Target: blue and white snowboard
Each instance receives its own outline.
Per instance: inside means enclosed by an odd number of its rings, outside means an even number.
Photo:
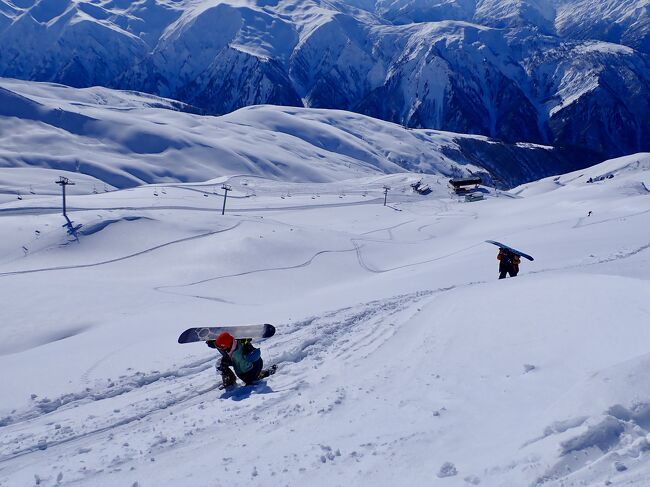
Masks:
[[[178,343],[191,343],[193,342],[215,340],[222,332],[228,332],[236,338],[251,338],[249,339],[269,338],[275,334],[275,327],[270,324],[263,324],[259,325],[226,326],[216,327],[203,327],[189,328],[180,335],[178,339]]]
[[[495,245],[501,249],[505,249],[514,254],[532,261],[535,259],[533,257],[509,246],[493,240],[486,240],[485,242]]]

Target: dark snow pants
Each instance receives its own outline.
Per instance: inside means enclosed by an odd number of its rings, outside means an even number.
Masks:
[[[513,266],[500,266],[499,272],[500,271],[499,279],[503,279],[507,277],[507,273],[508,274],[512,277],[516,277],[518,273],[518,269]]]
[[[239,376],[238,375],[239,379],[246,383],[248,385],[255,383],[258,379],[261,372],[263,368],[263,361],[260,357],[260,359],[253,363],[253,368],[247,372]]]

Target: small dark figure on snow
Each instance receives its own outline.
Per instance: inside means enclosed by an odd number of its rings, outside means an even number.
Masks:
[[[500,261],[499,268],[499,279],[506,278],[508,274],[512,277],[516,277],[519,271],[520,257],[504,248],[500,248],[496,259]]]
[[[275,370],[275,366],[267,370],[263,370],[263,363],[260,350],[253,346],[250,338],[236,339],[228,332],[223,332],[218,336],[216,340],[211,340],[205,341],[210,348],[215,348],[221,353],[221,359],[216,366],[217,370],[221,373],[223,389],[235,385],[237,377],[247,385],[250,385],[261,379],[265,378],[272,374]],[[232,366],[234,373],[231,369]]]

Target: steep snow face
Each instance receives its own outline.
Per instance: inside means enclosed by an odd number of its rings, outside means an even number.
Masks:
[[[306,1],[201,0],[126,2],[74,0],[35,0],[18,4],[0,0],[0,75],[26,79],[60,82],[75,86],[97,85],[142,91],[176,99],[212,114],[224,114],[245,106],[267,104],[352,110],[408,126],[484,135],[512,142],[550,143],[588,150],[601,158],[648,149],[647,119],[638,100],[647,99],[650,70],[647,59],[648,1],[599,0],[592,9],[589,2],[557,0],[464,0]],[[531,66],[545,59],[542,78]],[[607,51],[608,55],[594,55],[594,46]]]
[[[306,105],[316,107],[347,108],[356,106],[370,90],[382,85],[385,81],[387,60],[382,58],[378,49],[369,46],[367,26],[347,17],[338,16],[329,19],[302,37],[290,60],[289,67],[290,76],[295,82]]]
[[[428,22],[446,20],[460,20],[485,24],[494,27],[506,27],[535,26],[548,33],[552,32],[555,10],[550,0],[440,0],[436,1],[418,0],[379,0],[376,6],[377,10],[385,17],[397,23],[406,24],[414,22]]]
[[[77,173],[63,173],[78,184],[69,188],[68,215],[77,227],[76,238],[65,231],[53,170],[0,168],[0,293],[3,297],[0,325],[0,370],[4,371],[0,399],[0,485],[13,486],[107,487],[342,486],[645,486],[650,475],[650,326],[650,243],[650,154],[638,154],[500,193],[479,187],[486,200],[464,204],[448,194],[442,176],[411,173],[368,176],[326,183],[296,183],[245,176],[224,177],[204,183],[171,183],[112,191]],[[255,386],[221,392],[215,367],[219,354],[200,343],[178,345],[177,338],[187,326],[269,323],[278,327],[274,337],[258,342],[265,364],[278,364],[278,373]],[[516,279],[497,280],[497,249],[485,239],[500,240],[535,256],[533,262],[525,260]],[[409,185],[422,178],[432,191],[426,196],[414,193]],[[286,112],[276,111],[272,124],[289,131]],[[221,216],[222,182],[231,184],[225,215]],[[254,110],[243,110],[250,124],[261,124]],[[324,111],[306,111],[308,121],[323,117]],[[98,90],[82,91],[76,101],[98,95]],[[378,129],[389,125],[379,121],[376,138],[393,139]],[[384,207],[383,185],[391,188]],[[24,199],[8,198],[25,189]]]
[[[0,165],[7,167],[41,167],[88,174],[120,189],[143,183],[202,181],[226,175],[247,174],[283,180],[323,182],[367,175],[409,171],[459,176],[479,172],[503,186],[512,186],[535,178],[554,174],[559,166],[568,170],[578,167],[571,155],[548,147],[508,145],[477,137],[427,130],[407,130],[401,126],[349,112],[266,106],[251,107],[220,117],[195,115],[178,111],[185,108],[181,103],[148,95],[100,88],[74,89],[58,85],[3,79],[0,83]]]
[[[132,68],[134,62],[145,57],[148,48],[141,39],[107,19],[108,15],[100,13],[89,4],[70,1],[47,0],[35,3],[32,8],[23,10],[15,9],[11,23],[0,22],[0,38],[4,48],[0,52],[0,64],[4,75],[43,80],[53,80],[73,86],[110,85],[122,73]]]
[[[471,19],[476,8],[475,0],[436,0],[432,1],[422,0],[377,0],[376,5],[377,12],[386,18],[397,24],[406,24],[414,22],[427,22],[445,20],[467,20]]]
[[[650,30],[650,2],[646,0],[446,0],[378,0],[375,4],[376,11],[383,16],[397,23],[425,22],[445,20],[465,20],[495,27],[533,27],[549,35],[557,35],[569,39],[591,39],[624,44],[646,53],[650,52],[649,36]]]
[[[145,86],[156,86],[156,91],[166,96],[175,96],[214,113],[226,113],[240,107],[272,101],[284,105],[301,105],[300,100],[293,90],[285,73],[278,63],[289,56],[297,40],[297,34],[289,22],[263,12],[245,7],[237,8],[225,3],[210,2],[198,4],[166,29],[151,57],[138,68],[136,73],[129,82],[133,88]]]
[[[647,62],[637,57],[632,49],[617,45],[600,42],[566,43],[540,52],[523,61],[524,68],[532,79],[531,90],[536,98],[544,101],[543,108],[540,113],[547,118],[552,143],[567,143],[577,146],[588,147],[597,152],[622,153],[625,147],[645,147],[650,129],[650,121],[648,115],[650,108],[650,81]],[[613,92],[627,92],[627,97],[613,98],[608,95]]]
[[[595,39],[627,45],[645,53],[650,53],[650,0],[612,0],[597,2],[586,0],[559,2],[555,24],[557,31],[563,37],[582,39]]]
[[[555,10],[549,0],[481,0],[477,2],[477,6],[474,16],[474,20],[489,25],[497,27],[512,27],[535,26],[543,32],[547,34],[553,34],[553,23]]]
[[[500,31],[461,22],[441,22],[418,27],[405,38],[405,47],[390,64],[385,84],[373,91],[359,106],[359,111],[415,127],[449,128],[458,132],[479,133],[514,142],[520,140],[539,142],[544,141],[544,135],[537,121],[536,107],[514,79],[525,80],[526,74],[507,53],[508,47]],[[405,100],[415,100],[411,104]]]

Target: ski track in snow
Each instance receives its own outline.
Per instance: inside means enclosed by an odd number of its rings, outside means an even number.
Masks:
[[[172,245],[183,243],[208,237],[232,230],[242,224],[239,222],[234,225],[227,228],[179,239],[163,243],[128,255],[93,263],[85,264],[80,264],[65,266],[59,266],[44,268],[22,270],[0,273],[0,277],[36,273],[76,269],[90,268],[123,261],[136,257],[141,256]]]
[[[362,246],[357,242],[368,241],[373,242],[390,243],[395,240],[392,231],[415,221],[410,220],[387,227],[363,232],[360,237],[350,239],[355,249],[343,250],[325,250],[318,252],[306,261],[295,265],[280,267],[273,267],[214,277],[203,280],[181,285],[155,287],[155,289],[164,292],[163,290],[176,287],[187,287],[216,280],[263,272],[294,269],[310,265],[317,256],[327,253],[355,251],[361,268],[373,273],[382,273],[419,265],[443,259],[481,245],[476,244],[442,256],[396,267],[381,269],[374,268],[365,262],[362,253]],[[193,240],[207,237],[236,228],[241,222],[228,228],[167,242],[129,255],[94,263],[23,270],[0,273],[0,277],[41,272],[86,268],[118,262],[149,253],[168,246]],[[244,212],[298,210],[373,204],[380,202],[381,198],[363,201],[346,203],[307,205],[273,208],[264,207],[233,210],[233,214]],[[126,211],[159,210],[181,210],[216,211],[212,208],[168,206],[130,207],[74,208],[68,208],[68,212],[81,211],[105,211],[122,210]],[[573,228],[579,228],[647,214],[650,210],[647,210],[585,224],[581,223],[587,218],[580,218]],[[0,208],[0,213],[6,213],[38,210],[43,211],[59,212],[61,208],[53,207],[28,207],[26,208]],[[445,205],[444,211],[436,215],[437,219],[457,216],[477,218],[477,214],[469,214],[465,212],[450,212]],[[373,239],[365,236],[384,231],[388,233],[389,239]],[[625,258],[620,256],[595,262],[587,265],[609,262],[616,259]],[[193,296],[197,298],[227,302],[215,297]],[[558,270],[561,268],[549,268],[532,272],[536,273]],[[204,193],[204,191],[191,188],[170,185],[169,187],[176,187]],[[409,242],[400,240],[397,244],[421,243],[422,240]],[[561,220],[545,224],[550,226],[562,223]],[[433,224],[419,226],[418,231]],[[436,237],[429,236],[424,240],[429,240]],[[579,267],[586,264],[579,264],[570,268]],[[639,251],[645,250],[644,246]]]
[[[285,266],[276,266],[265,268],[251,270],[233,274],[221,275],[204,279],[190,283],[174,285],[158,286],[153,289],[164,292],[168,289],[189,287],[218,280],[266,272],[290,270],[306,267],[312,264],[315,259],[322,255],[328,254],[345,253],[354,251],[354,249],[342,249],[340,250],[322,250],[317,252],[303,262],[297,264]],[[192,297],[203,298],[202,296],[194,296]],[[208,299],[215,299],[213,298],[205,298]]]
[[[82,408],[86,405],[128,394],[153,385],[157,390],[162,386],[168,388],[175,384],[179,386],[183,384],[178,378],[191,378],[211,367],[208,360],[188,364],[163,372],[154,371],[148,374],[140,373],[110,381],[106,384],[87,388],[83,391],[68,393],[54,399],[45,398],[41,399],[34,398],[34,406],[26,411],[18,412],[1,420],[0,425],[3,437],[0,447],[0,464],[18,456],[56,446],[110,430],[143,418],[157,411],[198,396],[216,388],[215,383],[196,392],[190,381],[185,388],[186,393],[171,394],[167,397],[158,390],[150,391],[151,394],[142,405],[135,402],[131,405],[138,413],[114,418],[107,418],[88,416],[81,428],[88,431],[76,434],[72,428],[66,429],[56,428],[53,434],[36,440],[35,436],[22,432],[33,423],[50,424],[54,417],[69,410]],[[81,416],[81,411],[75,411],[74,416]],[[147,407],[146,401],[154,406]]]
[[[153,288],[157,291],[200,299],[211,300],[221,302],[230,302],[221,298],[210,296],[195,295],[195,294],[190,295],[183,293],[170,291],[170,289],[179,288],[186,288],[223,279],[239,277],[258,273],[291,270],[309,266],[320,256],[327,254],[332,254],[352,252],[356,252],[357,260],[361,268],[372,273],[383,273],[415,266],[444,259],[482,245],[482,242],[441,256],[387,269],[375,269],[369,266],[364,260],[362,254],[362,246],[356,243],[360,241],[367,241],[379,243],[396,244],[416,244],[433,239],[436,237],[428,236],[421,240],[413,241],[395,241],[394,235],[390,232],[394,229],[404,226],[413,222],[413,220],[409,220],[389,227],[377,229],[362,233],[361,235],[368,235],[385,231],[389,232],[389,239],[351,238],[350,240],[355,247],[351,249],[331,250],[322,250],[317,252],[303,262],[296,264],[284,266],[276,266],[251,270],[233,274],[220,275],[184,284],[160,286]]]
[[[650,213],[650,210],[646,210],[638,212],[631,213],[615,217],[600,220],[592,221],[589,223],[582,223],[585,221],[592,220],[593,217],[581,217],[578,221],[573,228],[579,228],[602,224],[627,218],[631,218],[643,215]]]
[[[650,243],[649,243],[626,252],[620,252],[617,254],[612,256],[599,259],[592,262],[580,263],[572,265],[567,265],[560,267],[550,267],[542,269],[534,270],[527,272],[527,274],[538,274],[552,272],[558,272],[594,266],[627,259],[632,257],[649,249],[650,249]]]
[[[357,242],[365,240],[363,239],[352,239],[356,251],[357,259],[361,267],[372,273],[380,273],[391,272],[396,270],[403,269],[437,261],[462,253],[474,248],[478,247],[484,243],[482,242],[452,252],[433,258],[393,267],[382,269],[373,268],[368,264],[365,261],[362,254],[362,248],[364,247]],[[390,241],[386,241],[386,243],[390,243]]]
[[[177,366],[165,372],[138,373],[88,387],[84,391],[66,394],[54,399],[34,399],[34,406],[28,410],[14,413],[0,421],[3,440],[0,444],[0,466],[35,452],[77,444],[76,455],[85,455],[90,452],[83,445],[96,442],[99,436],[103,442],[108,432],[112,436],[135,423],[141,423],[153,415],[172,409],[199,407],[209,398],[203,397],[217,388],[211,371],[215,356],[203,360]],[[266,393],[284,393],[283,399],[297,388],[309,387],[307,381],[310,374],[302,371],[311,369],[329,356],[343,359],[369,355],[395,333],[395,324],[390,322],[392,317],[437,293],[450,291],[453,287],[429,290],[341,309],[294,323],[281,325],[284,333],[268,344],[268,354],[272,356],[276,349],[286,350],[271,360],[281,367],[282,374],[274,377],[273,389],[267,387]],[[88,414],[82,426],[67,424],[83,416],[83,410],[96,403],[122,396],[141,394],[145,397],[145,401],[125,398],[119,402],[130,405],[121,408],[106,416]],[[89,374],[106,356],[83,374],[84,380],[88,381]],[[313,362],[312,366],[291,368],[306,360]],[[69,411],[74,411],[71,418],[57,419]],[[182,444],[178,439],[169,446]],[[247,407],[241,414],[251,414]],[[42,434],[53,424],[49,434]],[[30,429],[36,429],[39,433],[30,433]],[[269,408],[267,403],[259,407]],[[287,409],[286,414],[295,414]]]
[[[0,472],[24,467],[29,464],[28,456],[43,451],[65,449],[60,453],[86,460],[95,448],[134,428],[141,430],[150,448],[145,453],[133,451],[119,463],[129,462],[151,453],[152,448],[178,447],[184,441],[180,438],[161,442],[155,429],[147,424],[153,415],[168,415],[170,421],[185,421],[193,408],[202,409],[219,398],[213,394],[217,386],[212,365],[217,356],[211,355],[204,359],[177,365],[166,371],[138,372],[105,381],[97,381],[82,391],[67,393],[55,398],[33,398],[33,406],[24,411],[17,411],[0,420]],[[282,324],[283,334],[267,341],[264,352],[281,368],[270,387],[264,383],[250,390],[251,395],[269,396],[277,403],[291,398],[296,389],[309,387],[315,366],[332,356],[343,359],[352,356],[366,356],[378,348],[396,331],[396,316],[446,288],[419,292],[341,309],[292,323]],[[228,420],[270,410],[268,400],[262,403],[252,401],[238,402],[237,394],[222,394],[223,400],[233,399],[238,407],[226,408]],[[276,404],[275,409],[289,417],[297,412]],[[83,375],[86,381],[95,364]],[[103,402],[109,402],[111,406],[101,407]]]
[[[394,225],[373,230],[361,233],[361,236],[371,235],[372,234],[382,232],[387,232],[389,236],[389,240],[394,240],[394,236],[391,231],[411,223],[415,220],[407,220],[409,221],[402,222]],[[380,241],[386,241],[381,239]]]

